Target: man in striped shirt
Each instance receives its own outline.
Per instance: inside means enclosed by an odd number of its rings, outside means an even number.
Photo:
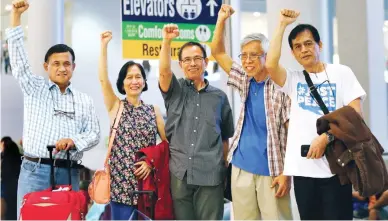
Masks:
[[[23,143],[24,157],[19,177],[18,194],[18,211],[22,204],[22,200],[25,194],[50,188],[50,163],[47,145],[55,145],[58,153],[54,154],[55,180],[58,185],[68,184],[66,150],[70,150],[71,168],[71,183],[74,190],[79,190],[79,169],[83,167],[77,162],[82,158],[83,152],[90,149],[99,143],[100,135],[100,128],[91,97],[75,89],[70,82],[75,66],[75,58],[73,50],[68,46],[61,44],[55,45],[48,50],[44,59],[44,68],[48,72],[49,80],[45,79],[32,73],[24,46],[23,37],[24,35],[20,23],[22,13],[30,7],[26,1],[13,1],[13,9],[11,13],[11,28],[6,30],[13,76],[18,80],[24,96],[24,116]]]
[[[276,90],[273,82],[269,78],[264,65],[269,43],[268,39],[262,34],[251,34],[245,37],[241,44],[241,52],[240,57],[242,65],[235,62],[225,52],[223,33],[226,19],[235,11],[229,6],[224,4],[220,9],[212,44],[212,54],[218,63],[229,76],[228,85],[237,90],[241,97],[241,110],[234,136],[231,140],[228,156],[228,162],[232,164],[231,182],[234,218],[240,220],[272,219],[270,220],[292,219],[289,194],[290,184],[290,178],[283,175],[283,164],[287,135],[286,126],[288,119],[290,100],[285,94]]]

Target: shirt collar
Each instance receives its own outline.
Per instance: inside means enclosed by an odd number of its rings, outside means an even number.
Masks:
[[[125,98],[124,101],[131,107],[135,108],[135,106]],[[140,103],[141,105],[137,107],[141,107],[145,105],[144,104],[143,100],[140,100]]]
[[[194,86],[194,81],[192,80],[188,80],[190,79],[185,78],[186,85],[189,86],[190,86],[196,90],[196,88]],[[200,90],[201,91],[208,91],[209,83],[209,82],[205,77],[204,81],[205,83],[205,87]]]
[[[50,91],[53,87],[57,87],[59,89],[58,85],[54,83],[54,82],[49,79],[48,83],[49,85],[49,87]],[[73,87],[71,83],[72,82],[69,82],[69,86],[66,88],[65,93],[69,93],[67,92],[73,93]]]
[[[267,83],[270,78],[268,75],[263,81],[259,82],[258,82],[253,78],[255,77],[249,77],[249,80],[252,84],[252,82],[257,83],[263,83],[263,82]]]

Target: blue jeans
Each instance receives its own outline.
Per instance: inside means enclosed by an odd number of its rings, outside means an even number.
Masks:
[[[129,220],[130,217],[134,210],[136,210],[137,207],[111,201],[110,203],[111,207],[111,210],[112,220]],[[137,219],[137,217],[134,217],[134,219]]]
[[[50,165],[38,163],[23,159],[20,172],[18,184],[17,199],[17,217],[19,218],[21,204],[24,196],[28,193],[32,192],[41,191],[47,189],[51,186],[50,181]],[[60,185],[69,185],[68,172],[67,168],[57,168],[57,166],[54,170],[55,178],[55,184]],[[71,173],[72,185],[72,190],[79,191],[80,173],[79,169],[72,169]]]

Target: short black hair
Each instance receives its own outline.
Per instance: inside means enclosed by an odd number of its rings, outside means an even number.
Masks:
[[[75,56],[74,52],[72,48],[64,44],[57,44],[48,49],[45,56],[43,61],[47,63],[49,59],[52,54],[59,53],[70,52],[70,53],[72,56],[72,61],[74,64],[75,60]]]
[[[145,82],[145,86],[142,91],[144,91],[143,92],[148,90],[148,86],[146,80],[146,74],[144,69],[142,65],[133,61],[127,61],[122,67],[119,73],[118,78],[116,84],[118,90],[121,94],[125,95],[126,93],[123,87],[124,83],[124,81],[127,75],[128,69],[134,65],[135,65],[140,69],[141,73],[142,76]]]
[[[182,59],[182,52],[185,47],[192,46],[198,46],[201,50],[203,54],[203,57],[206,58],[207,58],[207,54],[205,48],[200,43],[196,42],[188,42],[184,44],[180,49],[178,53],[178,57],[180,62]]]
[[[293,49],[292,40],[294,40],[297,36],[299,34],[307,30],[308,31],[310,31],[315,41],[318,45],[320,41],[320,36],[317,29],[313,26],[309,24],[299,24],[293,29],[292,30],[289,35],[288,38],[289,45],[291,49]]]

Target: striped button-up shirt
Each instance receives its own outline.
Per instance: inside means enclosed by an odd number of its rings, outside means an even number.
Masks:
[[[287,137],[287,132],[285,124],[288,121],[291,101],[288,96],[283,93],[276,90],[274,82],[267,77],[264,88],[264,102],[267,119],[267,151],[270,176],[278,176],[283,172],[284,160]],[[238,146],[241,134],[244,124],[246,101],[247,100],[251,77],[248,77],[242,68],[242,66],[234,62],[230,72],[227,84],[235,89],[239,92],[241,99],[241,106],[240,113],[236,128],[230,144],[228,156],[228,162],[231,162],[234,152]]]
[[[91,97],[74,89],[70,84],[63,94],[57,85],[41,76],[34,75],[31,70],[24,46],[23,38],[24,34],[21,27],[17,27],[6,30],[12,73],[19,83],[24,96],[24,114],[23,145],[24,155],[31,157],[49,158],[49,153],[47,149],[47,145],[54,145],[59,140],[65,138],[69,138],[73,140],[77,149],[71,150],[71,160],[80,160],[82,157],[82,152],[92,148],[99,143],[100,135],[100,128]],[[55,155],[55,159],[65,159],[66,155],[63,150]]]

